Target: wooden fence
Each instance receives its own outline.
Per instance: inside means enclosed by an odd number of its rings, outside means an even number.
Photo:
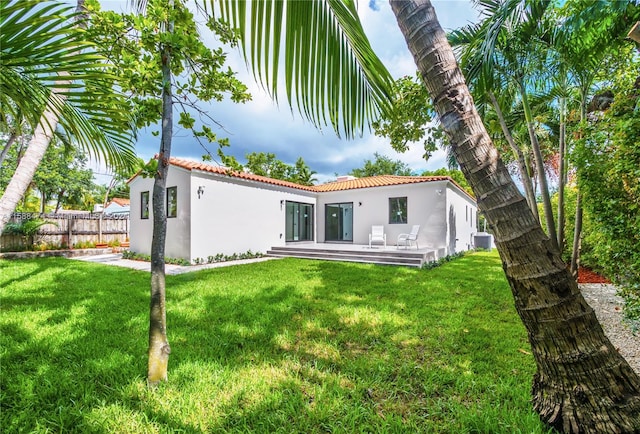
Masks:
[[[33,244],[67,247],[72,247],[79,245],[106,243],[112,244],[116,242],[121,243],[128,241],[129,233],[129,215],[123,215],[92,213],[83,213],[73,214],[69,213],[49,214],[27,213],[14,213],[9,223],[18,223],[22,221],[36,218],[44,220],[48,223],[41,226],[32,241],[29,237],[21,235],[13,235],[3,234],[0,239],[0,246],[3,251],[22,250],[29,247]]]

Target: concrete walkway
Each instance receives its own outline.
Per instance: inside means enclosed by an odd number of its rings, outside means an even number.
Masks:
[[[129,268],[137,270],[150,272],[150,262],[138,261],[126,259],[122,259],[122,254],[118,253],[110,253],[108,254],[80,256],[70,258],[70,259]],[[170,264],[165,264],[165,273],[168,275],[173,275],[213,268],[272,260],[278,258],[268,257],[248,259],[207,264],[183,266]]]

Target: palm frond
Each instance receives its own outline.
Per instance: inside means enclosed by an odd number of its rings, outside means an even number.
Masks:
[[[113,77],[105,61],[84,38],[84,32],[74,22],[75,14],[70,6],[57,1],[14,0],[0,2],[0,45],[2,52],[0,59],[0,104],[2,110],[15,117],[23,117],[34,128],[41,120],[41,116],[45,109],[58,113],[61,132],[89,152],[92,157],[117,167],[132,163],[134,155],[132,124],[125,98],[114,90]]]
[[[358,17],[355,3],[351,0],[284,0],[280,1],[264,0],[247,1],[243,0],[218,0],[217,14],[232,27],[239,29],[244,57],[251,66],[254,76],[277,102],[280,85],[284,84],[286,97],[291,107],[296,107],[300,113],[318,127],[330,124],[338,135],[343,134],[348,137],[362,132],[367,124],[376,118],[378,113],[389,108],[392,95],[392,78],[369,44]],[[210,0],[213,7],[216,0]]]

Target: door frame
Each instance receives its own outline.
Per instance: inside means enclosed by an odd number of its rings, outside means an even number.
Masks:
[[[336,203],[329,203],[325,204],[324,214],[325,226],[325,242],[330,242],[353,243],[353,218],[354,220],[353,211],[354,209],[353,202],[340,202]],[[332,231],[329,230],[329,207],[337,208],[340,210],[340,214],[338,218],[338,237],[334,239],[329,237]],[[344,220],[345,214],[344,210],[351,210],[348,217],[350,220],[349,224],[350,230],[349,232],[345,233],[345,224]],[[350,239],[348,236],[350,233]]]

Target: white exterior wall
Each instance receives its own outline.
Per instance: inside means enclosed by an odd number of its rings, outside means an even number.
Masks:
[[[141,191],[149,191],[150,199],[152,194],[153,179],[145,179],[139,175],[129,182],[130,192],[130,250],[134,252],[150,254],[150,245],[152,237],[152,212],[150,203],[150,212],[149,219],[141,220]]]
[[[357,189],[341,191],[320,193],[318,199],[318,205],[316,209],[318,242],[325,242],[325,205],[334,203],[353,202],[353,244],[367,244],[372,225],[384,225],[387,236],[387,245],[396,245],[398,234],[410,232],[413,225],[417,224],[421,225],[418,240],[419,246],[426,247],[441,248],[445,247],[446,221],[446,181]],[[389,224],[389,199],[393,197],[407,197],[407,208],[408,216],[406,224]]]
[[[167,234],[165,252],[165,257],[189,259],[191,247],[190,236],[191,216],[190,189],[190,171],[170,165],[166,184],[167,188],[177,186],[177,218],[167,218]],[[130,250],[138,253],[150,254],[153,228],[153,189],[154,179],[138,176],[130,182],[130,201],[131,205],[130,220]],[[149,219],[141,219],[141,195],[142,191],[149,191]]]
[[[447,241],[447,254],[452,254],[458,252],[465,251],[473,248],[473,236],[477,231],[477,207],[474,201],[451,183],[447,188],[447,228],[445,232]]]
[[[285,246],[285,220],[286,200],[316,205],[316,193],[281,187],[203,172],[193,171],[191,189],[192,222],[191,227],[191,261],[197,258],[207,259],[209,255],[243,253],[249,251],[266,253],[272,246]],[[204,187],[204,191],[198,199],[197,191],[200,186]]]
[[[388,245],[396,245],[398,234],[410,232],[412,225],[421,225],[418,241],[419,246],[437,249],[440,256],[469,249],[473,246],[473,235],[476,231],[477,209],[474,201],[449,181],[438,181],[320,193],[288,188],[171,166],[166,187],[178,186],[178,218],[167,218],[167,233],[166,256],[186,259],[192,262],[199,257],[203,259],[220,254],[228,255],[249,251],[266,253],[272,246],[285,246],[286,201],[313,204],[315,212],[315,242],[325,243],[325,205],[333,203],[353,203],[353,244],[367,245],[371,225],[384,225]],[[150,254],[153,222],[153,209],[150,203],[150,219],[141,219],[141,191],[149,191],[152,200],[153,179],[138,177],[131,181],[130,245],[133,252]],[[389,224],[389,199],[393,197],[407,197],[408,220],[406,224]],[[197,190],[203,187],[199,198]]]

